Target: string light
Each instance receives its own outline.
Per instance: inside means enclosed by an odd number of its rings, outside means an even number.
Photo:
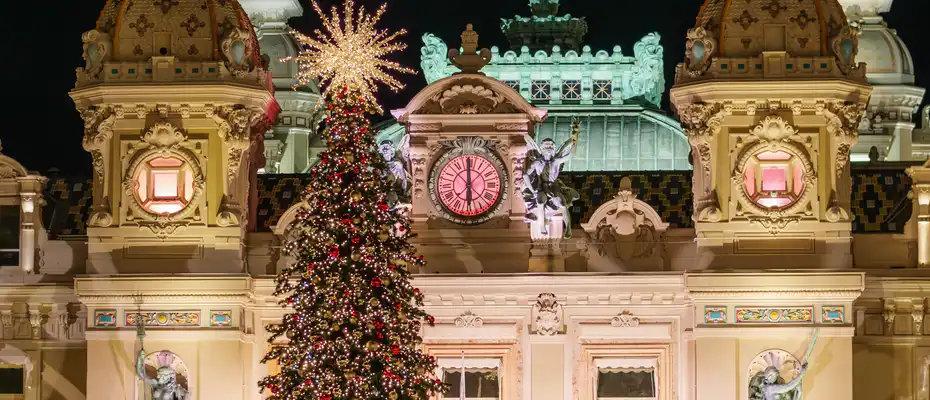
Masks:
[[[272,347],[262,362],[276,362],[281,372],[265,377],[258,385],[274,400],[423,400],[447,387],[435,377],[437,359],[422,352],[420,333],[424,324],[431,325],[436,321],[422,309],[424,295],[410,284],[410,268],[426,264],[411,243],[410,219],[388,202],[392,184],[382,173],[389,167],[376,151],[375,140],[366,112],[380,109],[373,95],[379,83],[395,90],[404,87],[389,73],[411,71],[382,57],[405,47],[393,41],[403,32],[391,34],[373,28],[385,10],[383,5],[376,14],[367,14],[348,0],[342,17],[335,9],[328,17],[315,2],[313,6],[324,20],[324,32],[316,31],[312,37],[296,34],[303,50],[295,59],[300,63],[300,79],[303,84],[317,76],[325,86],[326,114],[324,134],[328,148],[309,172],[310,182],[301,197],[306,204],[289,227],[284,251],[296,260],[278,275],[274,294],[288,310],[279,324],[267,326],[271,345],[286,337],[287,345]]]
[[[406,44],[395,40],[406,33],[405,29],[391,33],[386,30],[380,30],[375,27],[386,10],[386,4],[382,4],[375,14],[368,14],[362,6],[355,12],[354,0],[346,0],[342,16],[334,6],[329,15],[325,14],[316,1],[312,1],[313,8],[320,16],[323,22],[323,30],[316,29],[311,37],[292,30],[294,36],[303,49],[298,56],[289,58],[297,61],[299,68],[297,79],[301,85],[306,85],[319,78],[322,84],[327,85],[323,95],[327,98],[331,89],[351,86],[359,90],[364,104],[374,112],[381,113],[382,109],[374,99],[377,84],[382,84],[396,92],[405,86],[391,75],[392,72],[414,74],[413,70],[384,58],[389,54],[406,49]]]

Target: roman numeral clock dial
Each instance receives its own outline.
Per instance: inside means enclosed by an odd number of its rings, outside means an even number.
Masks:
[[[500,205],[507,186],[502,162],[492,155],[467,154],[454,156],[447,153],[437,161],[432,170],[430,182],[430,194],[436,206],[446,218],[458,223],[471,225],[483,222],[489,219]]]

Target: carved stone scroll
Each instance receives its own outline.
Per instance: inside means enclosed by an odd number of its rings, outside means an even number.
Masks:
[[[94,172],[93,187],[93,202],[91,214],[88,220],[88,226],[97,227],[107,227],[113,225],[113,218],[109,202],[109,185],[107,179],[107,173],[110,169],[110,156],[111,140],[113,136],[113,128],[117,116],[110,107],[90,107],[79,110],[84,123],[84,137],[82,142],[83,148],[91,154]]]

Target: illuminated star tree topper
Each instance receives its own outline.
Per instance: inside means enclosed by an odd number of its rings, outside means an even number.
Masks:
[[[406,45],[395,40],[407,33],[403,29],[393,33],[375,27],[386,9],[386,4],[382,4],[376,13],[370,14],[362,7],[355,9],[354,0],[346,0],[342,15],[335,6],[328,15],[322,10],[316,1],[312,1],[313,9],[322,17],[323,29],[316,29],[311,36],[292,31],[302,49],[299,55],[293,58],[299,64],[298,81],[303,85],[307,85],[317,77],[325,88],[324,97],[329,98],[335,94],[334,88],[350,87],[359,91],[366,107],[373,112],[381,113],[382,109],[374,98],[379,83],[396,92],[405,86],[391,75],[392,72],[414,74],[413,70],[385,58],[389,54],[404,50]]]

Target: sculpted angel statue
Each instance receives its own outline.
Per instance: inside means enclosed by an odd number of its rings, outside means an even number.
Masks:
[[[406,133],[396,147],[392,140],[383,140],[379,146],[379,152],[384,159],[387,165],[384,175],[391,184],[393,189],[389,200],[394,204],[399,203],[409,203],[410,199],[411,185],[411,175],[408,169],[410,156],[410,135]]]
[[[527,152],[524,170],[524,184],[523,195],[526,208],[525,220],[530,223],[539,222],[546,226],[545,220],[563,211],[565,228],[565,239],[571,236],[570,228],[571,224],[569,215],[565,210],[580,196],[574,189],[566,185],[558,178],[563,166],[568,160],[577,144],[581,123],[574,119],[571,137],[556,150],[556,144],[552,139],[547,138],[538,143],[525,132],[523,136],[530,150]]]
[[[188,400],[188,392],[177,381],[176,372],[169,366],[162,366],[157,369],[157,376],[154,380],[146,374],[144,360],[146,355],[144,350],[141,350],[138,356],[137,365],[137,375],[146,383],[151,386],[152,400]]]
[[[784,382],[777,367],[773,366],[768,367],[762,372],[751,378],[749,400],[801,400],[801,390],[800,385],[805,374],[808,368],[808,363],[804,362],[801,367],[800,371],[795,378],[788,382]]]

